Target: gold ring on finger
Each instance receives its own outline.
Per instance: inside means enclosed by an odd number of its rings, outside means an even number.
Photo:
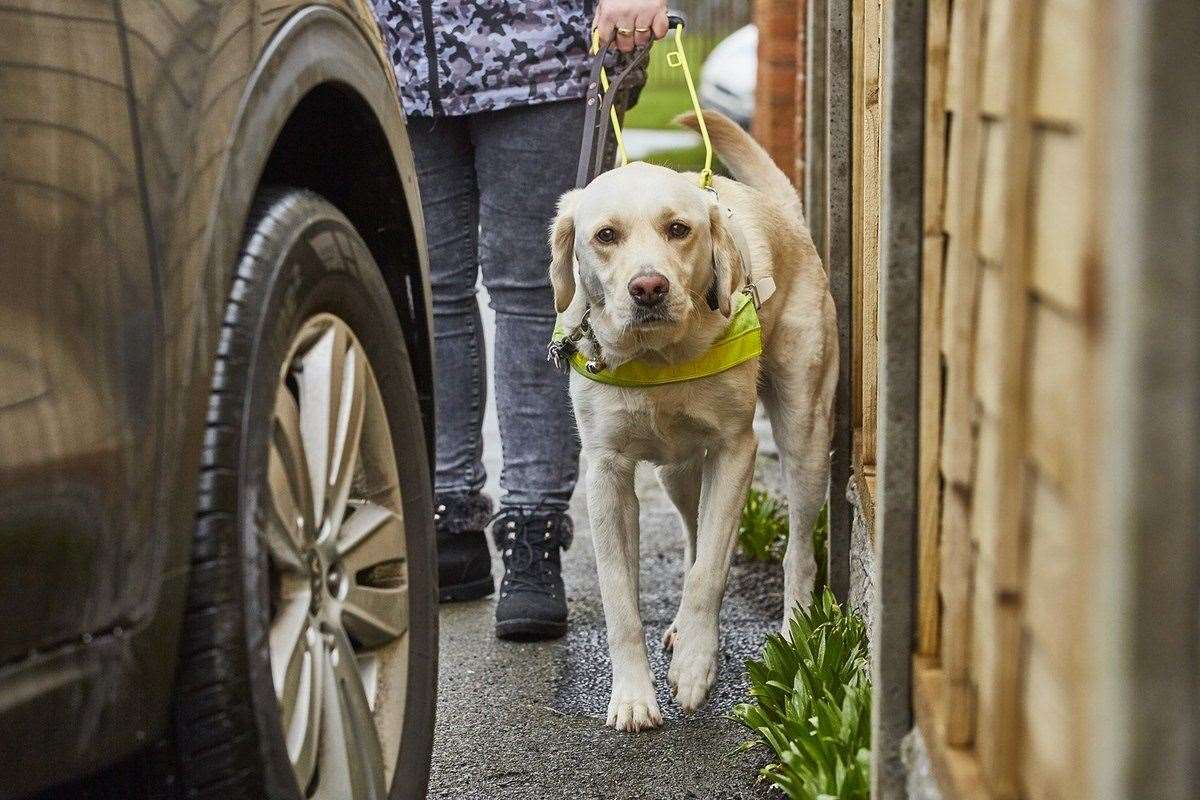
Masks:
[[[646,33],[651,31],[651,28],[647,27],[635,27],[634,30],[638,33]]]
[[[625,36],[633,35],[631,34],[634,32],[627,28],[618,27],[617,30],[618,35]]]

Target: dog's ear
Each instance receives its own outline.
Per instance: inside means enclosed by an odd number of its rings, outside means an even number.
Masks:
[[[710,210],[710,228],[712,243],[712,257],[714,284],[713,289],[716,295],[717,307],[725,317],[730,317],[732,296],[743,280],[745,269],[741,253],[730,233],[724,207],[714,204]]]
[[[557,207],[557,215],[551,226],[549,239],[551,254],[550,277],[554,292],[555,310],[560,314],[568,308],[576,291],[574,272],[574,245],[575,233],[574,214],[579,190],[571,190],[560,197]]]

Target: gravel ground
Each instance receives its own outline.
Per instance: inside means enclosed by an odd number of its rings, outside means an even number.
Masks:
[[[740,755],[732,751],[747,738],[745,730],[724,716],[745,694],[742,661],[759,653],[764,636],[780,623],[782,588],[778,565],[734,564],[722,614],[722,661],[720,675],[706,705],[691,715],[683,715],[669,698],[666,679],[668,661],[658,641],[675,613],[682,576],[682,541],[678,520],[649,469],[639,474],[642,530],[641,607],[665,724],[661,729],[637,734],[617,733],[603,725],[610,687],[610,669],[584,490],[578,489],[571,507],[576,524],[576,542],[563,561],[570,606],[570,633],[561,641],[517,644],[495,640],[493,600],[442,606],[438,717],[429,797],[469,800],[504,800],[508,798],[702,798],[714,800],[771,796],[754,778],[766,759],[762,750]],[[490,488],[495,496],[499,467],[499,443],[494,414],[489,413],[485,429]],[[760,453],[759,476],[771,483],[776,468],[768,440]],[[499,560],[494,560],[494,577],[503,573]]]

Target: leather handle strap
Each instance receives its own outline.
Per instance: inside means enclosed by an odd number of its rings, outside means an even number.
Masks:
[[[608,85],[608,91],[602,91],[602,76],[605,61],[611,47],[610,43],[594,54],[589,78],[580,156],[577,169],[576,188],[583,188],[593,179],[604,171],[604,157],[609,129],[607,123],[621,85],[628,76],[649,62],[650,45],[640,49],[635,56]],[[684,27],[687,21],[680,12],[668,10],[668,30]]]

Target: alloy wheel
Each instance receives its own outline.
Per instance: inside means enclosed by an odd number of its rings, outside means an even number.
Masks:
[[[280,376],[273,415],[262,535],[269,554],[271,605],[269,642],[272,676],[290,762],[305,798],[381,800],[387,795],[400,743],[407,681],[409,609],[405,532],[394,446],[379,389],[364,350],[348,326],[336,316],[321,314],[310,319],[296,335]]]

